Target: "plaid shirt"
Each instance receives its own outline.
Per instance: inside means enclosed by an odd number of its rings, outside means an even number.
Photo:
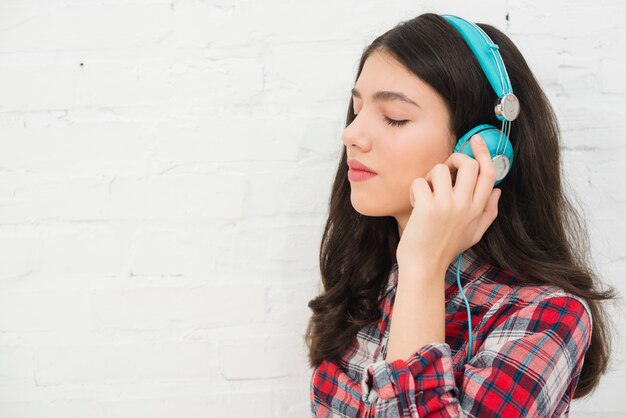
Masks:
[[[390,321],[398,278],[397,263],[393,267],[380,307],[383,313],[379,322],[364,327],[359,331],[355,342],[335,361],[324,360],[312,373],[310,387],[311,412],[314,417],[567,417],[587,349],[590,343],[592,322],[588,305],[584,300],[553,285],[520,286],[510,272],[479,262],[471,251],[464,253],[461,265],[461,284],[470,306],[472,321],[472,359],[467,363],[468,346],[467,309],[457,285],[456,261],[449,266],[445,276],[445,342],[433,342],[420,347],[407,360],[398,359],[389,363],[385,360]]]

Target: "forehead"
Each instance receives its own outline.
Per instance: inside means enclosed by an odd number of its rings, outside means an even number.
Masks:
[[[391,54],[383,51],[377,51],[370,54],[366,60],[362,71],[361,76],[365,73],[369,74],[372,72],[383,72],[394,75],[400,78],[408,79],[417,77],[412,73]]]
[[[401,92],[423,107],[429,102],[436,100],[441,102],[442,100],[438,93],[429,85],[405,67],[390,54],[382,52],[374,52],[367,58],[356,82],[354,87],[360,92],[363,99],[369,100],[374,93],[381,90]]]

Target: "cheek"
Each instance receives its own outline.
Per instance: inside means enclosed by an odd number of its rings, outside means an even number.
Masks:
[[[403,202],[408,201],[410,186],[414,179],[425,174],[424,169],[425,164],[423,160],[423,156],[417,147],[413,148],[406,147],[392,156],[388,161],[392,162],[387,167],[384,178],[385,188],[388,195],[388,199]]]
[[[424,177],[432,168],[435,164],[445,161],[449,154],[444,132],[437,126],[419,125],[417,130],[393,137],[388,137],[384,147],[378,149],[383,153],[382,160],[391,162],[386,164],[384,180],[385,188],[389,193],[387,198],[397,200],[408,201],[410,186],[414,179],[418,177]]]
[[[442,133],[437,131],[424,133],[412,141],[408,142],[396,147],[393,151],[394,168],[398,171],[411,178],[410,182],[415,178],[424,176],[431,170],[433,166],[446,160],[452,151],[450,148],[449,141]]]
[[[397,144],[388,150],[389,152],[388,159],[391,163],[388,167],[393,182],[398,186],[402,185],[403,187],[411,184],[412,180],[417,177],[425,175],[427,171],[424,171],[432,152],[429,148],[416,139],[411,141],[406,141],[401,144]]]

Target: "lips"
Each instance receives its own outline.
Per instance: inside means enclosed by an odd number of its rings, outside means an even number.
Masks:
[[[347,162],[348,166],[353,170],[365,171],[366,172],[377,174],[377,173],[368,167],[357,160],[355,159],[349,159]]]

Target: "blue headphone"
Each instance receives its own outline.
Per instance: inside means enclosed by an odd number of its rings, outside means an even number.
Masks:
[[[511,84],[504,64],[498,49],[499,48],[481,28],[475,24],[457,16],[449,15],[442,15],[453,27],[457,29],[475,56],[498,98],[494,109],[497,119],[503,121],[500,129],[488,124],[481,124],[471,129],[457,141],[454,152],[460,152],[474,158],[469,142],[472,135],[479,133],[484,140],[496,168],[496,180],[494,186],[499,184],[508,173],[513,162],[513,147],[508,138],[510,131],[510,122],[517,118],[520,109],[517,97],[513,94]],[[465,302],[468,316],[469,346],[467,361],[469,363],[472,350],[472,322],[469,304],[462,289],[460,279],[460,266],[463,253],[458,256],[457,269],[457,281],[460,292]]]
[[[454,152],[461,152],[474,158],[469,142],[470,137],[478,132],[484,140],[489,150],[497,172],[495,185],[499,184],[508,173],[513,162],[513,147],[508,138],[510,131],[510,122],[517,118],[519,111],[519,101],[513,93],[507,71],[498,50],[498,45],[494,43],[482,29],[473,23],[453,15],[442,15],[451,25],[457,29],[478,60],[481,67],[496,94],[498,99],[494,109],[497,119],[502,121],[501,130],[489,124],[479,125],[471,129],[457,141]]]

